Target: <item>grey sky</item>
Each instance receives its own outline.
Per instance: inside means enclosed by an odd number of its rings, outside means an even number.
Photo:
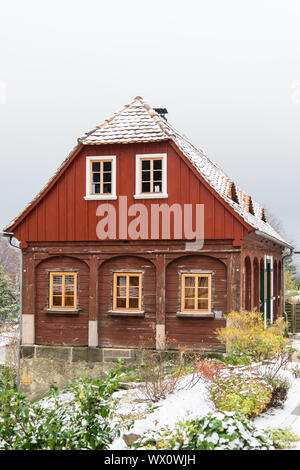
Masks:
[[[139,94],[154,107],[168,107],[169,121],[182,131],[213,160],[219,163],[236,183],[267,207],[281,219],[289,239],[295,241],[300,249],[299,197],[300,153],[300,1],[253,0],[249,1],[236,0],[185,1],[170,0],[134,1],[54,0],[48,2],[33,0],[0,0],[0,194],[1,200],[0,227],[4,227],[42,187],[76,143],[77,137],[90,130]]]

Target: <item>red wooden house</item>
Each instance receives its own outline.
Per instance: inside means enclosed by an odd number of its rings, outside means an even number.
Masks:
[[[83,137],[46,186],[21,214],[5,229],[20,241],[23,257],[22,346],[38,345],[88,348],[97,348],[112,355],[122,355],[122,349],[133,350],[144,346],[159,349],[175,349],[182,345],[191,348],[218,348],[215,330],[225,324],[224,315],[232,310],[260,310],[272,321],[281,312],[282,270],[282,251],[288,245],[266,221],[263,208],[241,189],[215,164],[166,121],[165,110],[154,110],[139,97]],[[191,231],[195,232],[197,203],[202,209],[203,247],[192,243]],[[192,225],[187,235],[180,212],[184,205],[191,208]],[[170,230],[163,226],[170,211]],[[147,213],[149,220],[138,218]],[[156,221],[149,218],[154,212]]]

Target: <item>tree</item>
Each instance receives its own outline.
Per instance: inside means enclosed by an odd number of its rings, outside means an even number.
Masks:
[[[9,276],[5,275],[3,267],[0,264],[0,323],[4,323],[9,321],[13,321],[18,318],[19,310],[19,296],[12,284],[11,280],[10,280]]]
[[[285,290],[288,291],[297,291],[298,289],[294,281],[293,276],[291,271],[287,270],[285,272]]]

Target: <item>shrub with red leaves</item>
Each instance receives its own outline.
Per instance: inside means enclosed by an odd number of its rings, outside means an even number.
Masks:
[[[213,359],[200,359],[196,365],[195,366],[195,372],[205,380],[210,381],[214,379],[219,375],[221,370],[224,368],[224,364],[218,362]]]

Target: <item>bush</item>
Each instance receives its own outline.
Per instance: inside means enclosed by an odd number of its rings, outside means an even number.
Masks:
[[[135,448],[140,448],[149,450],[153,449],[178,450],[267,450],[273,448],[273,444],[268,434],[262,431],[256,429],[253,423],[243,416],[233,413],[218,413],[210,413],[206,416],[181,423],[177,423],[174,429],[165,428],[155,431],[145,433],[134,445]]]
[[[289,382],[286,378],[282,377],[265,376],[265,380],[272,388],[272,393],[270,401],[267,407],[268,408],[278,408],[283,407],[284,404],[287,398],[287,395],[290,387],[290,383]]]
[[[244,415],[250,418],[258,415],[266,409],[270,401],[272,394],[272,387],[260,378],[252,376],[246,376],[240,373],[231,373],[231,375],[222,374],[212,381],[208,388],[210,395],[210,397],[218,410],[223,411],[236,412]]]
[[[99,450],[106,449],[113,440],[119,433],[120,423],[113,419],[116,404],[111,397],[113,392],[118,385],[118,373],[110,372],[105,380],[80,377],[68,390],[65,394],[60,394],[54,387],[47,398],[35,403],[28,402],[23,395],[16,392],[10,384],[10,378],[7,376],[7,382],[0,393],[0,449],[9,450],[71,450],[82,449]]]
[[[156,352],[144,350],[142,354],[142,359],[141,363],[137,365],[138,374],[142,383],[137,387],[137,394],[142,398],[152,402],[156,402],[179,389],[181,380],[185,374],[185,368],[183,362],[180,358],[176,357],[171,360],[166,353],[157,354]],[[180,387],[188,387],[186,383]]]
[[[216,378],[224,367],[224,364],[214,359],[199,359],[196,363],[194,367],[195,368],[195,372],[206,381],[210,381]]]
[[[276,428],[272,429],[266,430],[270,438],[273,442],[275,448],[278,449],[290,449],[294,447],[294,443],[298,441],[299,441],[299,436],[298,436],[289,428]]]
[[[217,330],[218,337],[222,344],[225,344],[230,355],[248,358],[252,361],[259,361],[276,358],[280,354],[285,353],[287,346],[287,341],[284,337],[284,332],[287,327],[287,323],[281,318],[277,319],[275,323],[268,328],[264,329],[264,321],[260,312],[232,312],[226,316],[227,323],[227,327]]]

